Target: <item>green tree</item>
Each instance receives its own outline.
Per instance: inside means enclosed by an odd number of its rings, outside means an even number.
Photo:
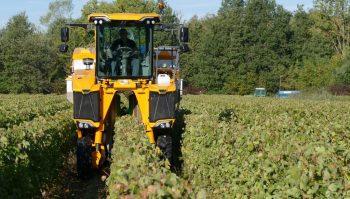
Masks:
[[[60,36],[60,29],[68,24],[75,23],[82,23],[81,19],[72,19],[73,5],[71,0],[66,0],[62,1],[56,0],[49,4],[49,7],[47,13],[41,17],[41,23],[47,27],[47,30],[44,37],[48,40],[48,45],[52,52],[54,52],[56,57],[57,57],[55,69],[53,69],[52,80],[51,86],[53,91],[58,92],[65,92],[65,83],[64,79],[66,76],[70,66],[71,58],[72,53],[75,47],[84,47],[88,45],[93,42],[93,37],[87,33],[84,29],[78,28],[71,28],[70,40],[68,43],[69,47],[70,47],[67,53],[62,53],[58,52],[58,48],[61,43]]]
[[[326,58],[322,58],[314,59],[316,58],[313,58],[309,59],[305,59],[303,65],[303,67],[296,67],[291,70],[289,80],[297,80],[295,81],[290,83],[290,86],[300,89],[304,89],[317,88],[325,87],[330,85],[335,82],[333,82],[333,78],[334,68],[330,67],[332,66],[332,60]]]
[[[344,58],[341,61],[339,65],[340,65],[340,67],[336,69],[335,75],[336,74],[335,84],[344,85],[350,85],[350,53],[348,49],[346,49]]]
[[[223,1],[222,7],[217,16],[210,16],[200,22],[200,29],[190,32],[198,32],[198,42],[195,47],[187,58],[191,58],[190,62],[192,69],[186,71],[186,77],[189,77],[188,81],[192,84],[199,87],[206,88],[211,91],[238,94],[249,94],[253,91],[254,87],[266,87],[271,90],[278,90],[278,82],[279,76],[285,72],[291,63],[290,48],[291,33],[289,22],[292,15],[281,6],[277,5],[274,0],[264,1],[254,0],[244,1],[234,0],[228,1]],[[191,76],[187,71],[197,72]],[[195,20],[190,23],[197,23]]]
[[[222,13],[221,14],[226,12],[230,12],[230,10],[238,7],[243,7],[245,3],[244,0],[222,0],[221,6],[218,12],[218,13]]]
[[[314,0],[314,10],[312,16],[315,22],[315,31],[319,31],[324,35],[324,39],[330,39],[333,45],[334,50],[339,54],[344,55],[344,49],[350,45],[350,2],[347,0]]]
[[[112,2],[99,2],[96,0],[89,0],[84,6],[82,10],[82,17],[85,21],[86,20],[89,14],[98,12],[105,13],[156,13],[158,12],[157,3],[155,0],[116,0]],[[165,15],[170,14],[168,13],[173,11],[172,10],[165,1],[166,5],[165,11]]]
[[[61,19],[72,18],[73,8],[72,0],[55,0],[49,4],[49,8],[47,13],[43,16],[40,18],[40,22],[45,25],[47,25],[51,24],[55,21]]]
[[[189,29],[190,40],[189,44],[191,51],[184,54],[183,53],[181,57],[182,73],[182,78],[184,78],[185,82],[186,85],[192,83],[192,84],[196,82],[195,75],[199,73],[199,64],[197,64],[198,59],[197,56],[198,50],[201,44],[200,39],[202,33],[204,20],[200,20],[196,15],[191,18],[187,24],[187,25]]]
[[[1,51],[0,58],[2,61],[2,66],[0,72],[0,92],[5,93],[13,92],[17,93],[26,92],[50,92],[50,85],[55,68],[57,58],[56,54],[49,46],[48,40],[43,36],[45,35],[36,32],[34,25],[29,22],[25,13],[20,13],[10,19],[6,27],[2,30],[0,40]]]

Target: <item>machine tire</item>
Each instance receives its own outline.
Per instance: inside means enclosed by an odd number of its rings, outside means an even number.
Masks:
[[[77,149],[76,153],[77,161],[77,171],[78,177],[83,179],[87,178],[91,175],[92,167],[92,160],[91,155],[92,151],[91,142],[91,138],[87,136],[85,136],[77,140]]]
[[[157,138],[157,145],[161,150],[164,157],[170,161],[171,161],[173,153],[172,138],[172,136],[168,134],[163,134],[165,135],[159,135]]]

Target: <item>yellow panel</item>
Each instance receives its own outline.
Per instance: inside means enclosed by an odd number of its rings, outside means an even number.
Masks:
[[[94,49],[92,48],[88,49],[84,48],[75,48],[73,54],[73,58],[71,59],[76,60],[87,58],[96,59],[96,54]]]
[[[101,106],[102,112],[102,120],[100,121],[105,121],[106,118],[109,110],[110,110],[111,102],[112,104],[116,91],[116,90],[112,88],[104,88],[102,89],[101,98],[102,102]]]
[[[131,80],[125,79],[121,80],[119,80],[114,83],[114,89],[121,90],[131,90],[136,89],[136,83]]]
[[[146,128],[146,133],[150,140],[150,143],[154,144],[155,143],[155,139],[153,129],[150,127],[149,122],[149,90],[146,88],[140,88],[135,91],[134,92],[137,99],[141,115],[142,121],[144,125]]]
[[[73,91],[91,90],[95,84],[95,70],[77,70],[73,75]]]
[[[174,83],[172,83],[168,86],[161,86],[156,84],[152,84],[149,88],[150,91],[155,92],[159,92],[160,90],[164,90],[166,92],[174,92],[176,91],[176,87]]]
[[[109,14],[103,13],[94,13],[90,15],[89,14],[88,18],[91,23],[93,17],[105,17],[112,21],[139,21],[146,18],[154,18],[155,20],[159,20],[160,15],[153,13],[113,13]]]

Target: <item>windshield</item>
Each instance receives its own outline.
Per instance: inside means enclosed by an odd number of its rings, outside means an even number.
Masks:
[[[152,75],[152,33],[151,35],[152,28],[148,26],[137,25],[129,26],[117,24],[113,25],[110,24],[97,27],[97,78],[104,78],[116,79],[121,78],[150,78]]]

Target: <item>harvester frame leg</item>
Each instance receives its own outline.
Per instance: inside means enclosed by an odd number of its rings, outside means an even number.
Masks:
[[[86,178],[90,176],[92,168],[92,158],[91,153],[92,149],[91,142],[92,142],[90,137],[88,136],[90,135],[83,135],[85,136],[79,137],[77,139],[76,157],[77,161],[77,173],[79,178]]]

